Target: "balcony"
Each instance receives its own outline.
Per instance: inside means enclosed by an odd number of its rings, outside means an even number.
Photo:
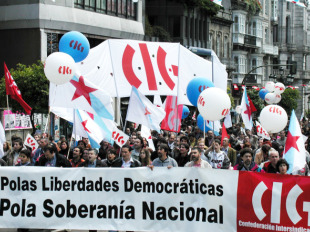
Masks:
[[[245,35],[241,33],[233,33],[233,43],[236,44],[244,44],[244,39]]]
[[[297,51],[297,47],[296,44],[289,44],[288,42],[287,46],[287,50],[290,52],[296,52]]]
[[[305,46],[304,44],[303,49],[303,53],[308,54],[309,56],[310,52],[310,46]]]
[[[245,35],[244,38],[244,45],[248,47],[261,47],[261,41],[262,39],[255,36],[249,35]]]
[[[276,56],[279,54],[279,48],[276,46],[271,45],[267,44],[264,44],[262,47],[262,53]]]

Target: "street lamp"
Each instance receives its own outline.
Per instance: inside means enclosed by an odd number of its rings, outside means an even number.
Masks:
[[[278,82],[282,82],[285,85],[291,85],[294,81],[294,76],[292,74],[288,74],[285,78],[284,73],[284,69],[283,67],[279,67],[279,77],[278,77],[274,74],[270,74],[269,76],[269,80],[275,82],[280,81]]]

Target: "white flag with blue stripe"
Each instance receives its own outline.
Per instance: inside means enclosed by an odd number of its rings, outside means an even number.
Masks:
[[[152,130],[160,131],[160,125],[161,121],[165,118],[166,113],[162,108],[155,105],[135,88],[136,87],[132,87],[132,92],[130,98],[127,115],[126,120],[129,121],[146,126]]]

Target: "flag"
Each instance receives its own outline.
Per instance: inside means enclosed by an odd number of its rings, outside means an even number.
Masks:
[[[159,107],[163,107],[163,104],[161,100],[160,95],[154,95],[154,97],[153,104],[158,106]]]
[[[295,87],[291,86],[287,86],[287,88],[291,88],[291,89],[295,90]]]
[[[10,95],[12,99],[16,100],[24,109],[27,114],[30,114],[32,109],[22,98],[21,93],[15,82],[8,69],[5,63],[4,64],[5,81],[6,85],[6,95]]]
[[[0,158],[4,156],[3,145],[4,144],[6,140],[5,133],[2,123],[0,121]]]
[[[196,111],[195,111],[192,117],[192,120],[196,121]]]
[[[225,116],[224,120],[225,128],[229,128],[232,127],[232,123],[231,116],[230,112]]]
[[[141,130],[141,135],[144,139],[145,137],[148,142],[148,147],[154,151],[155,151],[155,147],[153,142],[151,134],[150,129],[145,126],[142,125]]]
[[[211,0],[212,2],[220,6],[222,6],[222,0]]]
[[[304,143],[304,140],[302,135],[300,126],[298,121],[294,110],[293,110],[291,115],[289,127],[287,137],[283,154],[284,158],[289,164],[289,169],[287,173],[296,173],[300,170],[304,168],[306,163],[306,158],[305,154],[306,154]]]
[[[237,90],[235,91],[239,90],[238,85],[237,84],[233,84],[234,90]]]
[[[257,111],[257,110],[252,101],[249,97],[248,95],[248,99],[251,109],[252,114],[253,112]]]
[[[128,109],[126,119],[128,121],[134,122],[138,124],[144,125],[153,130],[160,132],[160,122],[164,119],[165,115],[165,114],[164,110],[160,107],[155,106],[157,105],[152,104],[152,102],[143,95],[133,86],[132,87],[132,92],[130,97]]]
[[[226,138],[230,138],[230,137],[227,132],[225,125],[225,123],[223,123],[222,130],[221,145],[223,145],[223,139]]]
[[[302,4],[299,0],[285,0],[288,2],[294,3],[295,4],[301,7],[307,8],[306,7],[306,6],[303,2]]]
[[[166,115],[161,125],[161,129],[170,131],[175,132],[180,132],[181,124],[182,117],[183,105],[177,105],[178,100],[177,96],[167,96],[166,101],[165,109]]]
[[[256,129],[257,135],[265,139],[269,140],[271,139],[269,134],[268,133],[261,125],[258,121],[255,122],[256,126]]]
[[[114,111],[112,105],[112,100],[111,96],[90,82],[82,76],[74,76],[68,83],[61,85],[56,85],[50,82],[49,101],[49,107],[58,107],[69,108],[73,109],[84,110],[91,113],[110,120],[114,120]]]
[[[39,145],[35,139],[29,134],[28,134],[24,142],[24,145],[30,147],[32,150],[33,153],[39,146]]]
[[[88,112],[80,110],[75,110],[74,123],[74,128],[73,134],[79,135],[83,137],[88,137],[92,148],[98,148],[100,147],[100,143],[103,139],[111,144],[115,143],[114,142],[112,136],[112,132],[116,126],[115,127],[115,123],[111,120],[105,119],[98,116],[99,115],[92,114]]]
[[[248,98],[246,90],[246,88],[244,88],[244,90],[241,105],[241,113],[242,119],[245,125],[245,128],[251,130],[253,126],[252,118],[251,113],[252,115],[251,107]]]
[[[300,119],[301,122],[304,117],[304,112],[302,112]]]
[[[221,130],[221,125],[219,120],[215,121],[211,121],[207,120],[205,121],[206,123],[206,127],[213,131],[214,131],[214,135],[217,136],[219,136],[220,128]],[[214,128],[213,126],[214,124]]]
[[[112,138],[116,144],[120,146],[121,147],[129,140],[129,136],[122,131],[120,130],[115,126],[115,127],[112,133]]]

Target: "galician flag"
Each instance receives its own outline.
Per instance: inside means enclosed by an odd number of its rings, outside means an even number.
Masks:
[[[300,0],[287,0],[285,1],[290,2],[302,7],[306,8],[306,5],[305,4],[300,2]]]
[[[84,137],[88,137],[92,148],[98,148],[100,147],[100,143],[103,139],[104,140],[112,144],[113,144],[114,141],[112,137],[112,132],[115,127],[115,123],[111,120],[105,119],[102,118],[97,115],[89,113],[85,111],[79,110],[75,110],[75,117],[74,124],[75,122],[73,134],[75,134]]]
[[[160,125],[159,125],[164,118],[166,114],[164,110],[160,107],[158,107],[155,105],[135,88],[136,87],[132,86],[132,90],[130,98],[126,120],[129,121],[146,126],[152,130],[156,130],[156,131],[160,132]]]
[[[304,168],[306,163],[305,148],[304,144],[305,142],[302,135],[300,126],[295,113],[293,109],[291,116],[287,137],[283,155],[286,160],[289,164],[289,169],[287,173],[296,173]]]
[[[84,110],[91,113],[110,120],[114,120],[114,111],[112,105],[112,97],[102,90],[97,87],[82,76],[74,76],[68,83],[61,85],[56,85],[50,82],[49,101],[49,107],[59,107],[75,109]]]
[[[251,117],[252,112],[250,104],[248,99],[247,94],[246,88],[244,88],[243,97],[242,96],[241,107],[241,113],[242,119],[245,125],[245,128],[251,130],[252,130],[253,124],[252,119],[252,115]]]

